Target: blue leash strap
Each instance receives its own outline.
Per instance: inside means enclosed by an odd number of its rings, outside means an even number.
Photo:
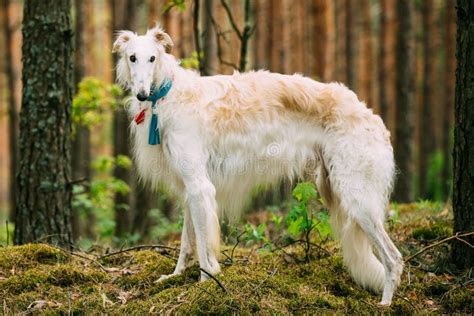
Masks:
[[[154,113],[153,112],[151,119],[149,133],[149,139],[148,141],[149,145],[155,145],[160,144],[160,133],[158,125],[158,115]]]
[[[148,141],[149,145],[155,145],[160,144],[160,133],[158,123],[158,115],[155,113],[153,111],[156,107],[157,101],[166,96],[170,90],[172,86],[172,81],[166,77],[163,82],[157,90],[155,86],[152,86],[151,93],[147,100],[152,102],[152,114],[149,131],[149,139]]]

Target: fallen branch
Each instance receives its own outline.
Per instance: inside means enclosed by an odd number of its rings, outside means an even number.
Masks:
[[[395,293],[395,297],[397,297],[405,301],[412,306],[415,310],[415,311],[419,312],[419,310],[408,298],[404,297],[401,295],[397,293]]]
[[[96,260],[83,255],[72,251],[70,251],[54,245],[49,245],[52,247],[66,253],[80,258],[91,262],[98,266],[103,272],[107,272],[107,271],[103,265],[99,262]]]
[[[258,284],[255,288],[254,286],[253,293],[256,293],[259,288],[271,277],[272,277],[277,273],[278,269],[279,268],[274,268],[272,272],[267,275],[264,280],[261,281],[260,284]]]
[[[443,302],[446,297],[453,292],[457,290],[465,287],[469,285],[474,282],[474,279],[472,279],[460,284],[459,284],[446,292],[441,296],[440,302]]]
[[[221,289],[226,293],[227,293],[227,290],[226,289],[218,279],[214,276],[202,268],[199,269],[203,272],[216,282]]]
[[[178,250],[177,248],[163,245],[159,245],[157,244],[155,245],[140,245],[127,248],[114,252],[109,253],[101,256],[98,258],[101,260],[105,258],[113,256],[127,252],[139,250],[148,249],[154,249],[154,248],[171,250],[175,251]]]
[[[240,242],[240,238],[245,234],[245,231],[241,232],[236,238],[236,242],[233,247],[231,251],[230,259],[229,257],[228,257],[230,260],[232,264],[234,260],[233,261],[234,255],[235,249],[236,249]]]
[[[416,253],[405,258],[404,262],[406,263],[410,261],[416,257],[430,249],[445,243],[451,240],[455,239],[465,243],[471,247],[472,248],[474,248],[470,243],[465,240],[462,239],[462,237],[467,237],[473,235],[474,235],[474,232],[470,232],[461,234],[459,232],[454,235],[443,239],[426,247],[422,249]]]

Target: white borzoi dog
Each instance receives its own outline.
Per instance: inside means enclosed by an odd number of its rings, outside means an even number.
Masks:
[[[184,224],[179,258],[172,276],[182,273],[188,265],[196,247],[200,267],[214,276],[221,271],[218,261],[220,241],[219,216],[236,219],[253,188],[277,182],[283,178],[306,179],[315,182],[330,211],[332,226],[341,242],[344,262],[355,281],[362,286],[377,291],[383,291],[381,304],[388,306],[399,283],[403,267],[402,257],[384,229],[385,213],[394,178],[394,160],[388,132],[379,116],[373,114],[354,93],[339,83],[321,83],[299,75],[284,75],[265,71],[201,77],[196,72],[181,68],[178,61],[169,53],[173,45],[171,38],[158,26],[141,36],[129,31],[120,31],[112,49],[120,55],[117,70],[117,81],[133,93],[129,110],[134,157],[139,174],[146,185],[155,188],[161,183],[166,183],[175,192],[185,196]],[[160,94],[155,104],[150,101],[158,89]],[[377,250],[378,258],[373,254],[372,245]],[[201,280],[208,276],[202,273]]]

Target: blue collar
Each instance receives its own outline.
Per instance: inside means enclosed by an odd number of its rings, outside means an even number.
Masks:
[[[152,108],[153,110],[156,106],[157,101],[161,99],[166,96],[169,92],[172,86],[172,82],[169,78],[165,78],[162,83],[158,89],[153,85],[151,89],[151,93],[147,100],[152,102]],[[149,142],[148,140],[149,145],[156,145],[161,143],[160,136],[160,132],[158,124],[158,115],[152,112],[152,116],[150,121],[149,138]]]
[[[152,102],[152,106],[155,107],[157,101],[167,95],[171,89],[172,85],[172,81],[170,79],[166,78],[165,78],[159,88],[157,89],[155,85],[152,85],[151,92],[147,100]]]

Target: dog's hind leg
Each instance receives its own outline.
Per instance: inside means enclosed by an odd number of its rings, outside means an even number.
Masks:
[[[393,243],[383,227],[383,223],[372,218],[370,212],[365,210],[361,210],[355,214],[355,219],[358,224],[367,235],[375,247],[384,266],[385,270],[385,278],[381,303],[379,304],[384,305],[390,305],[395,291],[400,282],[400,277],[403,270],[403,262],[401,254]]]
[[[362,231],[366,235],[377,250],[380,259],[384,267],[385,272],[381,305],[390,305],[395,291],[400,282],[400,277],[403,270],[403,261],[400,253],[386,232],[381,221],[374,218],[369,210],[359,206],[352,214],[354,220]]]
[[[394,292],[399,284],[403,266],[402,256],[385,231],[383,224],[383,217],[385,205],[381,202],[385,200],[380,194],[376,194],[377,188],[364,181],[364,177],[358,177],[357,172],[353,172],[349,181],[339,181],[337,191],[337,205],[334,209],[336,214],[331,214],[333,223],[341,240],[343,251],[344,261],[355,280],[361,285],[377,291],[383,289],[381,305],[390,305]],[[373,254],[371,245],[376,248],[380,262]],[[362,189],[357,185],[364,184]],[[352,187],[353,183],[359,183]]]
[[[400,278],[403,268],[402,256],[385,231],[383,224],[394,172],[393,154],[388,144],[378,143],[374,141],[366,142],[359,132],[356,137],[344,138],[340,137],[325,148],[325,161],[328,173],[328,183],[333,201],[330,207],[332,224],[342,243],[344,262],[355,281],[362,286],[377,291],[383,290],[381,305],[389,305],[396,289],[400,282]],[[372,247],[377,250],[378,258],[373,254]]]

